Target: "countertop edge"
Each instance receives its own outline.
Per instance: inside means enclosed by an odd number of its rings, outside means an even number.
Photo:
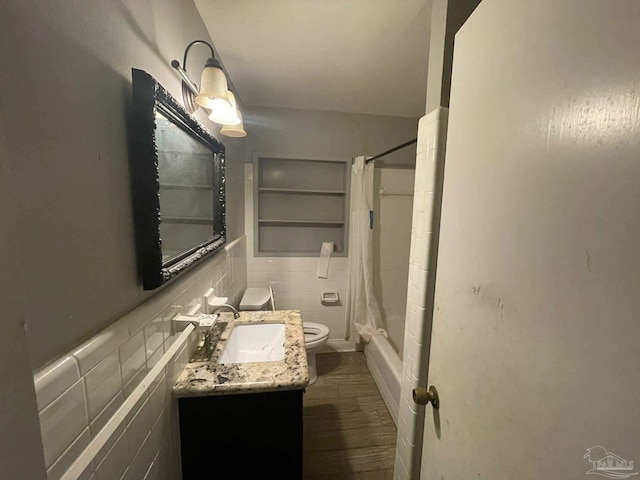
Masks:
[[[232,314],[222,313],[221,320],[227,323],[219,338],[209,361],[197,361],[189,362],[172,388],[172,397],[179,399],[184,398],[241,394],[265,393],[306,389],[310,382],[301,313],[298,309],[269,311],[241,312],[239,319],[233,319]],[[247,323],[281,323],[285,323],[285,344],[286,350],[284,360],[277,362],[261,362],[238,364],[217,364],[217,360],[224,348],[224,343],[235,325]]]

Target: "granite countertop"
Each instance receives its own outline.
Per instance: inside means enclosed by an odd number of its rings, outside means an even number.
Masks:
[[[173,387],[173,396],[179,398],[231,394],[270,392],[274,391],[303,389],[310,383],[301,314],[299,310],[278,310],[276,311],[262,311],[240,312],[240,318],[234,319],[232,313],[221,312],[212,338],[213,350],[211,356],[201,348],[196,352]],[[285,358],[281,361],[276,361],[229,364],[219,364],[218,360],[234,326],[249,323],[285,323]]]

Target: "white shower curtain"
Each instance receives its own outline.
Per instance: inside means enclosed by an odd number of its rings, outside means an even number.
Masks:
[[[346,338],[357,342],[357,334],[367,343],[375,333],[381,333],[387,336],[386,330],[381,327],[381,313],[373,289],[373,190],[373,178],[374,168],[373,164],[366,164],[364,155],[355,159],[352,166],[350,208],[349,262],[347,293],[347,313],[349,321]]]

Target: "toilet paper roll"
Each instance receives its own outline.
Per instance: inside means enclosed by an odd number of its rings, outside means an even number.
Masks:
[[[321,247],[319,260],[317,270],[317,278],[328,278],[329,263],[330,257],[334,249],[334,242],[323,242]]]

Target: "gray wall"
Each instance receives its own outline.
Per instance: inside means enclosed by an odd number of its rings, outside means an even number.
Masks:
[[[417,119],[410,118],[320,111],[314,111],[261,107],[245,108],[245,128],[248,132],[249,146],[252,153],[260,153],[339,157],[354,157],[360,155],[375,155],[417,137]],[[384,158],[389,165],[415,165],[415,146],[411,146]],[[252,156],[248,155],[247,162],[251,162]],[[382,160],[375,165],[380,166],[384,164]]]
[[[30,369],[27,339],[24,327],[25,307],[23,281],[16,229],[15,203],[11,195],[13,188],[9,173],[8,157],[5,145],[2,111],[0,109],[0,272],[0,302],[2,306],[0,317],[2,332],[0,336],[0,406],[0,471],[3,478],[24,478],[39,480],[46,478],[44,467],[44,459],[39,427],[34,387]]]
[[[135,66],[152,74],[175,96],[181,99],[179,79],[168,63],[175,57],[181,60],[186,44],[195,39],[210,39],[191,0],[98,0],[90,2],[26,2],[3,2],[0,8],[0,50],[4,65],[0,72],[0,109],[4,113],[8,161],[14,202],[17,207],[15,232],[18,238],[24,279],[24,297],[33,370],[75,347],[153,294],[143,291],[136,269],[127,146],[127,128],[131,94],[130,69]],[[243,203],[237,201],[234,190],[242,192],[243,141],[222,139],[227,144],[228,188],[228,224],[230,241],[243,233]],[[189,59],[189,73],[196,78],[209,50],[195,47]],[[218,131],[201,113],[198,117],[218,137]]]

